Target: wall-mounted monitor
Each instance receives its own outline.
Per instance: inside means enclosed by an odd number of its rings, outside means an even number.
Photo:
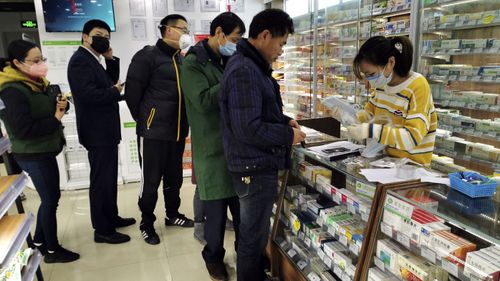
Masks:
[[[99,19],[105,21],[110,26],[111,31],[115,31],[115,24],[113,4],[113,0],[42,0],[43,11],[45,22],[45,28],[47,32],[81,32],[85,23],[89,20],[94,19]]]

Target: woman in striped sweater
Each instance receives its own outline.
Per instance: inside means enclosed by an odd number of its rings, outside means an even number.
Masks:
[[[429,85],[425,77],[418,73],[411,71],[413,52],[413,48],[409,39],[404,36],[389,38],[377,36],[371,38],[363,44],[354,60],[354,71],[356,76],[367,83],[367,88],[373,89],[373,93],[364,110],[358,113],[359,124],[348,127],[349,134],[355,139],[360,140],[371,138],[386,146],[386,155],[401,158],[405,157],[422,164],[428,166],[431,162],[435,139],[435,132],[437,128],[437,118]],[[377,122],[377,120],[389,120],[389,122]]]

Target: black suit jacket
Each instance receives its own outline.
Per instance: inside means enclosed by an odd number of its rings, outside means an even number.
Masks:
[[[91,53],[81,46],[73,55],[70,60],[68,67],[68,80],[72,93],[75,105],[77,126],[78,134],[80,142],[85,148],[118,145],[121,139],[119,108],[118,103],[122,98],[117,88],[113,86],[117,83],[119,76],[119,59],[110,60],[106,60],[106,71]]]

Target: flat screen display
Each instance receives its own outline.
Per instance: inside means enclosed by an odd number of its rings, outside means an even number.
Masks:
[[[46,29],[47,32],[81,32],[85,23],[89,20],[94,19],[99,19],[105,21],[110,26],[111,31],[115,31],[115,25],[113,5],[113,0],[42,0],[43,9]]]

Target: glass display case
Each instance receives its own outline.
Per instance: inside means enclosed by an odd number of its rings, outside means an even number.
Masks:
[[[360,280],[497,280],[500,272],[500,197],[471,198],[444,185],[422,183],[411,186],[390,188],[383,197],[383,205],[379,210],[368,251],[371,252],[371,256],[365,259],[364,270]]]
[[[457,169],[465,168],[475,170],[487,175],[500,171],[500,11],[500,1],[470,0],[424,0],[421,12],[420,51],[419,71],[426,76],[430,84],[435,104],[438,109],[439,129],[436,142],[436,153],[452,158]]]

